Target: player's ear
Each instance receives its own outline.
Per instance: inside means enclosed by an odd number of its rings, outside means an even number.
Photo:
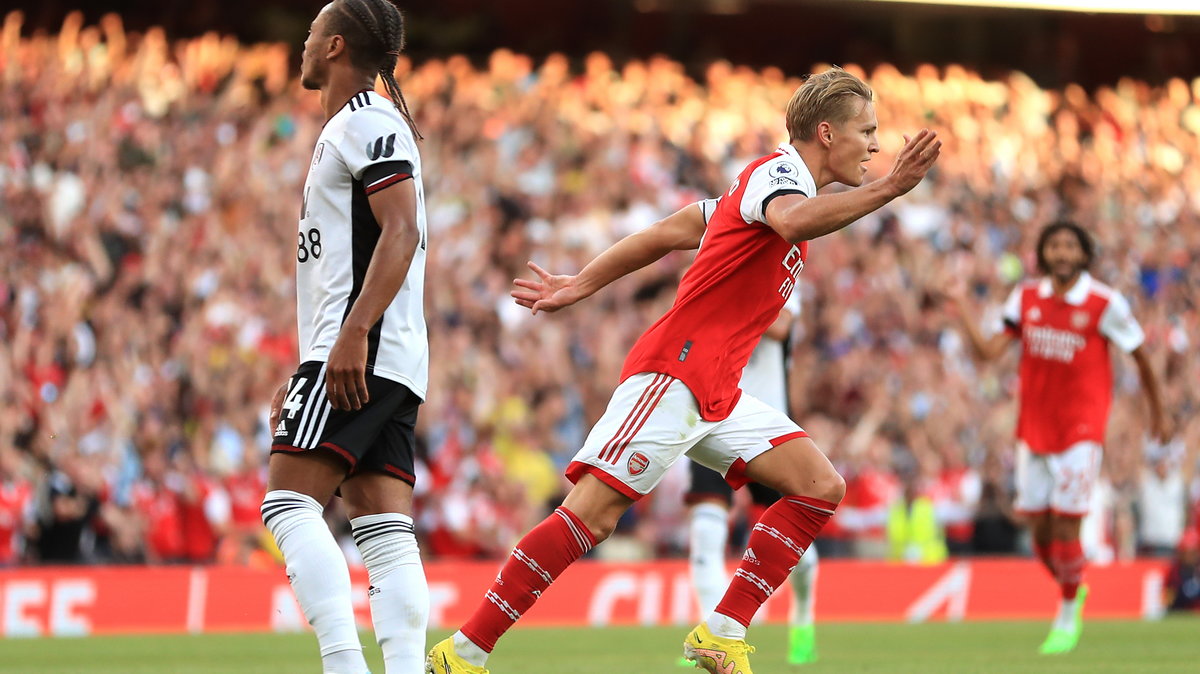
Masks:
[[[832,125],[827,121],[822,121],[817,124],[816,135],[823,145],[827,147],[831,145],[833,140]]]
[[[344,37],[338,34],[334,34],[330,39],[326,56],[327,59],[333,59],[339,56],[345,51],[346,45]]]

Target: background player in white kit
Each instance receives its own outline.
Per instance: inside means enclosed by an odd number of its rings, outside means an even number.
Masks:
[[[964,311],[965,293],[959,281],[947,294],[977,356],[987,361],[1001,356],[1014,341],[1021,341],[1016,507],[1030,522],[1036,554],[1061,587],[1060,610],[1040,651],[1045,654],[1066,653],[1076,648],[1082,629],[1082,611],[1088,588],[1081,585],[1085,559],[1080,540],[1080,525],[1089,508],[1092,490],[1099,477],[1113,384],[1109,344],[1133,356],[1149,406],[1149,433],[1164,441],[1168,434],[1155,376],[1143,348],[1144,334],[1124,297],[1086,272],[1094,257],[1094,246],[1087,232],[1072,222],[1056,222],[1044,228],[1036,242],[1037,267],[1043,278],[1022,282],[1012,291],[1003,308],[1004,329],[985,339]]]
[[[693,461],[688,460],[691,482],[685,499],[689,507],[689,564],[690,576],[702,617],[712,613],[728,586],[725,564],[733,490],[720,474]],[[792,327],[800,312],[800,293],[793,291],[777,319],[767,331],[752,353],[739,382],[740,389],[770,406],[789,415],[787,388],[788,350]],[[804,664],[817,661],[813,612],[818,559],[816,546],[807,549],[789,578],[794,600],[790,616],[787,660],[791,664]],[[763,510],[780,498],[779,493],[757,483],[747,484],[752,501],[750,524],[754,523]],[[715,208],[716,200],[698,201],[697,208],[707,224]],[[695,663],[681,658],[678,665],[692,667]]]
[[[368,671],[357,632],[347,562],[323,518],[323,507],[339,488],[369,577],[371,615],[388,674],[415,674],[421,671],[429,598],[411,518],[416,413],[427,386],[428,346],[423,311],[426,225],[420,160],[410,116],[393,74],[404,36],[402,16],[388,0],[336,0],[323,8],[311,26],[302,57],[301,82],[306,89],[319,91],[327,120],[315,148],[304,190],[297,245],[297,292],[301,366],[275,397],[272,408],[273,444],[262,517],[282,551],[294,593],[318,640],[325,674],[363,674]],[[376,77],[382,77],[392,101],[373,92]]]

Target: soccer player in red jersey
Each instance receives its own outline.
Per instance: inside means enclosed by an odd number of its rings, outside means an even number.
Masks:
[[[751,674],[745,632],[754,613],[785,578],[834,511],[844,492],[844,481],[806,433],[780,411],[740,391],[737,383],[754,347],[779,314],[805,264],[809,240],[837,231],[916,187],[938,157],[941,142],[927,129],[906,142],[887,177],[844,192],[817,196],[818,188],[836,182],[858,187],[864,180],[867,161],[879,150],[871,90],[864,82],[838,68],[808,78],[792,97],[785,115],[790,141],[746,167],[719,201],[707,227],[700,206],[693,204],[606,250],[575,276],[552,275],[530,262],[539,280],[516,280],[513,297],[534,313],[559,310],[585,298],[619,277],[652,263],[674,250],[700,249],[682,280],[673,307],[641,336],[628,357],[611,403],[566,471],[575,486],[559,508],[520,540],[476,611],[456,634],[433,647],[427,659],[427,671],[439,674],[479,674],[499,637],[527,611],[560,573],[613,531],[620,515],[658,483],[668,468],[684,454],[721,474],[735,487],[755,480],[785,495],[765,512],[750,536],[749,547],[721,603],[685,640],[684,654],[712,673]]]
[[[1094,246],[1087,232],[1072,222],[1056,222],[1045,227],[1037,240],[1037,266],[1044,278],[1022,282],[1012,291],[1003,308],[1004,329],[987,339],[966,315],[962,288],[951,288],[948,297],[977,356],[986,361],[999,357],[1015,341],[1020,341],[1020,409],[1016,432],[1019,442],[1016,471],[1017,507],[1030,521],[1036,554],[1059,584],[1062,598],[1059,613],[1040,651],[1046,655],[1073,651],[1082,630],[1081,613],[1088,589],[1080,584],[1086,560],[1080,542],[1080,522],[1087,513],[1092,489],[1098,477],[1113,388],[1109,344],[1134,357],[1149,405],[1151,434],[1164,441],[1168,435],[1156,379],[1143,348],[1144,334],[1124,297],[1086,272],[1094,257]]]

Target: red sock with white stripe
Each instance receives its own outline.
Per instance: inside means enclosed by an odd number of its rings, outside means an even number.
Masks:
[[[464,624],[459,633],[486,654],[492,651],[497,640],[527,611],[558,576],[571,564],[581,557],[596,544],[594,537],[580,519],[564,507],[560,507],[521,539],[498,575],[495,582],[471,618]],[[478,659],[478,652],[473,659],[459,647],[460,639],[455,635],[456,652],[469,661]],[[484,662],[471,662],[477,666],[483,667]]]
[[[1057,573],[1057,579],[1060,585],[1063,600],[1075,600],[1078,591],[1086,561],[1080,540],[1076,539],[1072,541],[1053,541],[1051,553]]]
[[[833,514],[837,505],[820,499],[798,496],[789,496],[781,499],[770,507],[754,527],[748,541],[748,547],[724,597],[708,621],[710,629],[718,636],[729,638],[745,638],[745,630],[756,612],[767,599],[786,579],[801,557]]]
[[[1036,556],[1041,562],[1053,578],[1057,581],[1058,575],[1053,555],[1054,545],[1053,541],[1046,543],[1039,543],[1036,539],[1033,543],[1033,548]]]

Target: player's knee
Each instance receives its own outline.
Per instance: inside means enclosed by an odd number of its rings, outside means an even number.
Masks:
[[[820,499],[838,505],[844,496],[846,488],[845,479],[830,465],[821,470],[816,474],[798,475],[792,479],[785,481],[785,487],[779,491],[787,494]]]
[[[844,479],[836,469],[831,469],[816,482],[814,497],[836,504],[840,503],[844,496],[846,491],[846,484]]]
[[[1052,530],[1054,540],[1066,542],[1073,542],[1080,539],[1081,517],[1063,516],[1054,516],[1052,523]]]
[[[846,488],[845,481],[833,466],[829,466],[818,474],[810,476],[803,482],[803,488],[797,494],[823,500],[838,505],[844,496]]]

